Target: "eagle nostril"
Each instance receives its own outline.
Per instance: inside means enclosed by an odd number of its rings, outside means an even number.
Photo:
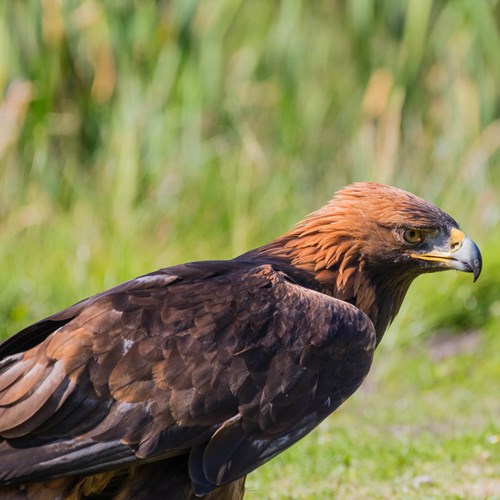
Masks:
[[[462,241],[455,241],[451,243],[451,251],[454,252],[458,250],[459,250],[462,245]]]

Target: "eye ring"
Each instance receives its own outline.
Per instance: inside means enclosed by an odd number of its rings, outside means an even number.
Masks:
[[[422,242],[424,239],[424,232],[416,229],[407,229],[403,231],[402,236],[406,244],[415,245]]]

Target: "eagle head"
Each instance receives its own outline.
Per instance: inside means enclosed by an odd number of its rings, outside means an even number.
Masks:
[[[350,245],[357,250],[359,261],[372,268],[382,270],[386,273],[391,269],[402,274],[414,277],[419,274],[450,269],[473,273],[474,281],[480,276],[482,265],[481,254],[476,244],[460,230],[456,221],[444,211],[419,197],[400,189],[380,184],[363,182],[353,184],[338,192],[332,201],[324,207],[326,219],[331,217],[333,226],[342,226],[342,232],[350,232],[350,238],[344,238],[343,243],[346,247]]]

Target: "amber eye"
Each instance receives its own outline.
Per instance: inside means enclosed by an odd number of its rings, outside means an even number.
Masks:
[[[403,232],[403,238],[406,243],[411,244],[417,244],[423,241],[424,239],[424,233],[421,231],[414,229],[408,229]]]

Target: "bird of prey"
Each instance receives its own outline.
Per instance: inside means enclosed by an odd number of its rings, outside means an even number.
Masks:
[[[375,348],[398,311],[411,282],[420,274],[450,269],[471,272],[476,280],[482,270],[479,248],[459,228],[454,219],[435,206],[403,190],[374,183],[355,183],[336,193],[333,199],[276,240],[231,260],[194,262],[166,268],[137,278],[89,298],[27,327],[0,345],[0,498],[173,498],[242,499],[246,475],[298,441],[343,403],[361,384],[369,370]]]

